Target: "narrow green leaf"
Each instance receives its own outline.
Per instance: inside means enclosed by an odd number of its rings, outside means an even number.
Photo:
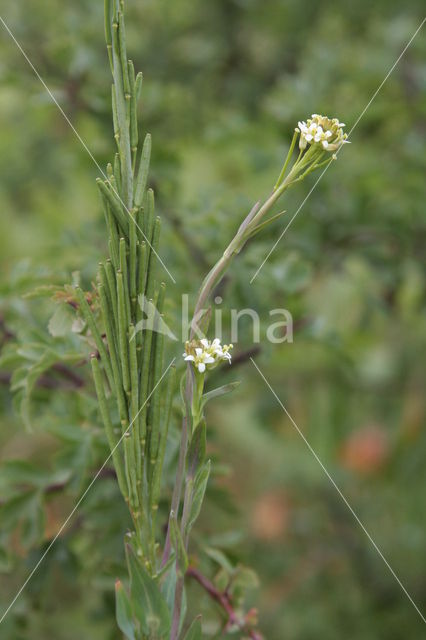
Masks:
[[[201,617],[197,616],[192,623],[185,635],[183,640],[202,640],[202,636]]]
[[[203,394],[201,403],[203,408],[206,404],[206,403],[212,399],[217,398],[232,392],[240,385],[240,381],[235,381],[212,390],[204,394]]]
[[[134,620],[133,619],[131,603],[127,594],[120,580],[117,580],[115,585],[116,603],[116,618],[118,626],[128,640],[136,640]]]
[[[199,469],[204,462],[206,453],[206,427],[204,419],[196,428],[190,442],[187,459],[188,461],[188,477],[194,478]]]
[[[148,574],[138,561],[131,547],[126,544],[126,552],[131,580],[131,599],[134,612],[140,623],[143,632],[153,638],[161,638],[169,633],[171,624],[170,615],[166,602],[157,584]]]
[[[175,550],[177,561],[177,567],[179,576],[181,577],[185,574],[188,567],[188,559],[186,551],[184,542],[182,538],[181,532],[177,523],[176,516],[170,519],[170,527],[172,545]]]
[[[287,210],[284,210],[272,216],[268,219],[254,227],[248,236],[248,238],[252,238],[254,236],[260,231],[273,222],[282,216],[286,211]]]
[[[210,473],[211,464],[209,459],[201,468],[194,481],[191,504],[190,512],[185,529],[185,534],[187,535],[197,519],[200,513],[205,494]]]

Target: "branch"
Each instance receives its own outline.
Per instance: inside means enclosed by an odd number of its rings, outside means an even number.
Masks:
[[[240,618],[233,607],[231,597],[227,591],[222,592],[218,590],[210,580],[204,576],[194,567],[190,566],[187,570],[186,575],[195,579],[203,588],[210,597],[220,605],[225,612],[228,619],[226,624],[225,631],[235,626],[241,631],[248,634],[248,637],[254,640],[263,640],[263,636],[259,632],[252,628],[253,623],[252,620],[256,613],[255,609],[251,609],[246,615]]]

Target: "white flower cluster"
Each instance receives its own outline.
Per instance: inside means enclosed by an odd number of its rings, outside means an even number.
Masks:
[[[340,123],[337,118],[330,119],[327,117],[312,113],[312,117],[305,122],[304,121],[298,122],[298,127],[294,130],[300,133],[299,148],[304,150],[309,142],[310,145],[319,144],[325,150],[330,151],[334,151],[347,142],[347,134],[343,132],[344,123]]]
[[[213,368],[222,361],[227,361],[231,364],[231,356],[230,351],[233,347],[233,344],[222,346],[219,339],[215,338],[211,343],[208,339],[194,340],[185,343],[185,351],[183,354],[185,361],[192,362],[194,367],[201,373],[205,372],[206,368],[211,369]]]

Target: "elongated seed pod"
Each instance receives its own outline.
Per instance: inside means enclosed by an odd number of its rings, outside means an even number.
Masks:
[[[112,14],[111,7],[111,0],[104,0],[104,9],[105,31],[105,37],[110,65],[111,67],[111,71],[113,70],[112,57],[112,45],[111,22]]]
[[[137,249],[137,232],[136,223],[137,225],[136,217],[137,211],[133,209],[132,215],[129,221],[129,281],[130,303],[132,314],[131,318],[135,318],[137,291],[137,264],[138,260]]]
[[[120,269],[123,275],[124,297],[126,312],[126,328],[131,321],[132,316],[131,311],[130,299],[129,290],[129,279],[127,259],[127,248],[125,239],[121,238],[119,243],[120,265]]]
[[[162,314],[165,295],[165,285],[163,282],[160,287],[157,302],[157,306],[153,337],[151,350],[152,354],[151,359],[151,375],[150,388],[155,390],[152,397],[150,409],[148,413],[148,419],[151,430],[149,444],[150,475],[152,473],[152,468],[155,463],[157,458],[160,433],[160,403],[161,393],[160,389],[156,389],[162,373],[163,361],[164,334],[160,331],[160,322],[162,318]]]
[[[124,391],[119,358],[119,345],[112,324],[112,313],[107,298],[105,288],[102,284],[99,289],[101,307],[108,344],[111,361],[111,365],[113,373],[115,393],[122,427],[124,429],[128,422],[128,415],[127,404]]]
[[[154,192],[152,189],[148,189],[146,196],[146,214],[144,217],[144,230],[146,237],[147,242],[152,243],[152,239],[154,223],[155,215],[155,201]]]
[[[146,242],[143,232],[144,227],[145,215],[144,208],[142,205],[137,211],[137,220],[138,226],[137,224],[139,242]]]
[[[123,82],[123,86],[125,97],[130,96],[130,83],[128,65],[126,45],[125,26],[123,14],[121,11],[118,14],[118,28],[119,50],[122,72]]]
[[[139,380],[137,360],[136,343],[135,329],[133,324],[129,324],[129,356],[130,372],[131,388],[130,403],[131,409],[130,414],[133,422],[132,433],[132,438],[135,456],[137,480],[140,484],[142,476],[141,459],[141,447],[140,440],[139,417]]]
[[[136,76],[135,83],[135,87],[136,103],[138,103],[140,98],[142,89],[143,81],[143,74],[142,72],[138,72]]]
[[[118,335],[118,324],[116,324],[116,318],[113,312],[112,293],[110,289],[106,272],[105,264],[101,262],[99,266],[99,282],[102,287],[108,303],[108,315],[113,331],[113,336]],[[101,294],[100,288],[98,293]]]
[[[118,153],[117,152],[114,156],[114,174],[117,186],[117,191],[121,198],[122,186],[121,179],[121,175],[120,158]]]
[[[151,250],[149,254],[149,260],[147,268],[146,296],[147,298],[151,298],[152,296],[155,284],[155,264],[157,259],[159,243],[161,228],[161,220],[158,216],[155,221],[151,244]]]
[[[106,167],[106,171],[108,180],[111,181],[112,178],[113,180],[114,175],[112,166],[110,162],[109,162]]]
[[[75,289],[80,311],[90,330],[101,358],[110,386],[114,384],[113,376],[108,354],[104,343],[95,322],[92,312],[81,288],[78,285]]]
[[[119,486],[124,497],[127,501],[129,494],[129,487],[126,478],[122,456],[119,450],[119,441],[114,432],[113,426],[111,422],[109,410],[106,399],[104,389],[101,371],[96,356],[91,355],[91,364],[101,417],[103,421],[107,438],[116,472]]]
[[[146,420],[148,409],[148,402],[149,376],[151,357],[151,348],[153,333],[151,329],[147,328],[144,333],[144,336],[142,352],[142,365],[140,371],[140,405],[143,407],[140,416],[140,428],[141,444],[143,447],[147,446],[146,440],[147,438],[147,425]],[[155,300],[147,301],[153,303],[155,308],[157,307],[158,299],[158,291],[154,299]]]
[[[118,149],[119,153],[119,145],[120,131],[118,119],[117,108],[117,104],[114,83],[111,88],[111,100],[112,108],[113,124],[114,136]],[[121,173],[121,167],[120,170]]]
[[[108,284],[108,288],[110,293],[111,305],[114,318],[114,324],[118,331],[118,315],[117,298],[116,277],[114,269],[110,259],[105,262],[105,271]]]
[[[161,432],[157,460],[153,470],[152,486],[150,499],[152,509],[157,511],[161,488],[161,483],[164,460],[169,426],[170,420],[176,374],[176,370],[175,366],[171,366],[168,376],[166,396],[163,414],[161,421]]]
[[[131,434],[133,426],[131,422],[125,430],[123,436],[124,446],[125,464],[126,476],[127,476],[130,489],[130,502],[133,513],[138,511],[138,495],[137,488],[136,465],[134,450]]]
[[[138,358],[138,365],[141,366],[141,356],[143,333],[142,329],[140,325],[143,319],[143,307],[145,286],[146,268],[146,243],[142,242],[138,247],[138,274],[137,293],[136,316],[136,323],[137,329],[136,342]]]
[[[119,33],[119,24],[113,21],[112,28],[112,45],[114,77],[114,87],[116,114],[119,135],[118,144],[120,159],[123,199],[128,209],[132,208],[133,186],[133,178],[131,157],[130,140],[128,124],[126,100],[124,90],[123,70],[120,52]],[[127,72],[127,60],[124,66]]]
[[[144,198],[149,170],[151,153],[151,144],[152,146],[151,134],[147,133],[145,137],[141,153],[137,175],[135,183],[134,202],[135,206],[139,208],[142,204]]]
[[[96,182],[100,191],[102,195],[110,206],[112,214],[113,214],[122,232],[127,238],[128,232],[128,219],[122,204],[115,193],[99,178],[96,181]]]
[[[127,340],[127,313],[125,301],[125,295],[122,272],[118,271],[116,276],[117,280],[118,321],[119,333],[119,358],[121,363],[123,387],[127,394],[130,392],[130,379],[128,353]]]
[[[105,216],[107,224],[107,228],[109,233],[108,245],[109,247],[110,257],[117,269],[118,268],[119,258],[119,239],[118,226],[116,221],[111,211],[109,204],[105,198],[103,198]]]
[[[130,100],[130,143],[132,151],[132,160],[133,170],[135,161],[138,142],[138,132],[137,109],[137,101],[135,81],[135,74],[133,62],[129,59],[128,64],[128,69],[130,88],[131,99]]]

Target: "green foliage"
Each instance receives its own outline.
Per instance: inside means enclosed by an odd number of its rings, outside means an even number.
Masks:
[[[202,631],[200,618],[196,618],[192,623],[190,627],[184,637],[184,640],[202,640]]]
[[[141,632],[151,638],[165,638],[170,630],[170,615],[169,610],[159,588],[156,583],[143,568],[139,560],[135,557],[133,549],[128,545],[126,545],[126,552],[130,576],[130,585],[131,601],[135,616],[140,626]]]

